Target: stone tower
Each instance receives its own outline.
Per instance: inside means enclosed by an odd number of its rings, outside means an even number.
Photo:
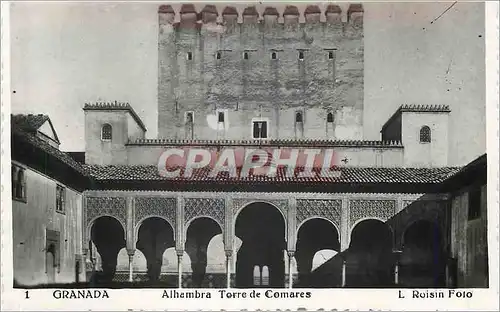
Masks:
[[[341,7],[331,4],[322,12],[318,6],[309,5],[301,12],[294,6],[289,6],[280,14],[275,7],[266,7],[260,14],[256,7],[250,6],[239,12],[234,7],[224,7],[220,15],[215,5],[207,5],[198,13],[193,5],[185,4],[180,8],[178,19],[171,5],[159,6],[159,43],[158,132],[160,138],[189,139],[323,139],[362,139],[362,127],[364,57],[363,38],[363,7],[358,4],[351,4],[347,12],[347,20],[343,21]],[[299,22],[300,13],[304,16],[305,23]]]

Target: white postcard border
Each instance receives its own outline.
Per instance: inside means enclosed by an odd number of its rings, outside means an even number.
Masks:
[[[189,310],[279,310],[304,308],[308,310],[324,309],[329,310],[335,309],[364,310],[370,309],[395,310],[495,310],[499,301],[498,274],[499,261],[498,240],[499,201],[498,168],[499,153],[498,138],[498,37],[498,2],[492,1],[485,4],[486,38],[486,99],[488,174],[488,228],[489,264],[489,289],[462,289],[454,291],[472,291],[472,298],[411,299],[414,289],[279,289],[271,291],[280,293],[299,292],[311,292],[311,299],[265,299],[265,289],[255,290],[261,294],[261,298],[233,299],[220,299],[220,291],[216,289],[198,291],[211,294],[212,299],[182,299],[162,298],[164,289],[105,289],[110,299],[54,299],[54,289],[12,289],[13,276],[12,221],[10,194],[10,105],[10,35],[9,31],[10,13],[10,3],[1,2],[2,22],[2,34],[1,131],[1,256],[1,310],[44,310],[48,311],[79,310]],[[229,289],[230,292],[245,292],[248,297],[253,290]],[[193,291],[193,289],[183,289],[177,291],[185,293]],[[434,291],[429,289],[421,289],[422,293]],[[447,296],[449,288],[441,290]],[[25,299],[27,293],[30,299]]]

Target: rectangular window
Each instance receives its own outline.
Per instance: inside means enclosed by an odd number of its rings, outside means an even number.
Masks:
[[[299,55],[298,56],[299,60],[304,60],[304,51],[299,51]]]
[[[224,112],[220,111],[218,113],[218,122],[220,123],[224,123],[225,121],[225,116]]]
[[[477,187],[475,187],[469,191],[468,204],[468,220],[473,220],[479,218],[481,215],[481,189]]]
[[[253,121],[253,130],[252,128],[253,138],[256,139],[266,139],[268,136],[268,125],[267,121]]]
[[[193,115],[195,114],[191,111],[189,111],[185,113],[185,123],[193,123],[194,119]]]
[[[63,213],[65,212],[65,199],[66,191],[65,187],[61,186],[62,185],[57,185],[56,188],[56,212]]]
[[[14,165],[13,164],[11,169],[12,171],[11,181],[12,183],[12,197],[14,200],[26,202],[26,176],[25,169],[21,167]]]
[[[221,53],[219,50],[216,54],[216,59],[219,60],[221,59]]]
[[[193,56],[192,52],[187,52],[187,60],[190,61],[193,59]]]
[[[334,59],[334,51],[328,51],[328,57],[330,60]]]
[[[249,58],[249,53],[248,52],[244,52],[243,55],[244,60],[248,60]]]
[[[271,59],[273,60],[277,60],[277,52],[273,51],[272,53],[271,51]]]

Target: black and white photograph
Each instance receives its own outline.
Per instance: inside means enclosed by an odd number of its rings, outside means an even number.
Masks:
[[[85,308],[68,299],[128,300],[123,290],[141,302],[141,291],[158,300],[157,308],[168,309],[167,300],[248,295],[262,292],[261,298],[307,302],[320,290],[362,301],[348,290],[357,289],[394,303],[407,297],[432,306],[428,298],[460,299],[464,311],[488,291],[498,291],[498,146],[488,143],[492,135],[498,140],[498,98],[492,102],[487,97],[488,56],[486,2],[185,2],[19,2],[1,5],[9,11],[9,41],[8,74],[2,78],[2,144],[2,250],[10,262],[2,261],[2,284],[20,294],[15,307],[22,307],[34,296],[54,300],[72,310]],[[376,290],[391,290],[391,295],[374,295]],[[325,309],[340,308],[327,303]],[[47,296],[36,295],[50,289]]]

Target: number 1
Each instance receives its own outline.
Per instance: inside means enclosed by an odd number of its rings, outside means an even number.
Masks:
[[[26,296],[25,299],[29,299],[29,291],[25,291]]]

